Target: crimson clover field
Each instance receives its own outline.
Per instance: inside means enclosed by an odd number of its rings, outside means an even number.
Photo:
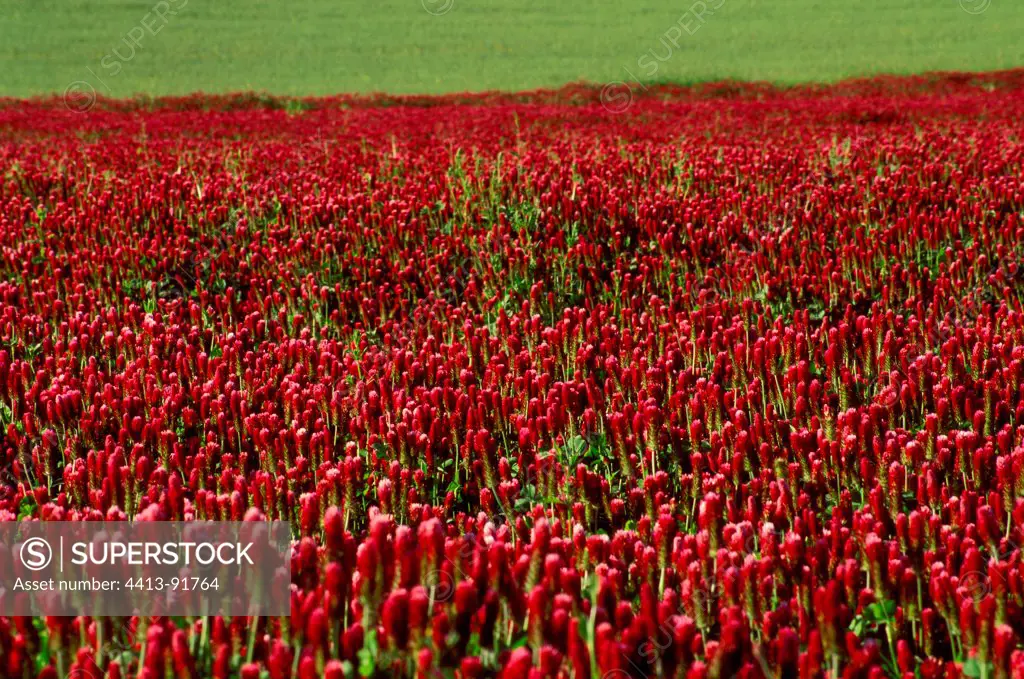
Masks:
[[[795,88],[724,84],[609,94],[584,86],[514,95],[286,100],[220,96],[126,102],[101,100],[84,113],[57,100],[0,101],[0,520],[289,520],[292,525],[292,616],[285,618],[0,618],[0,676],[39,679],[374,677],[560,679],[684,678],[689,679],[1022,679],[1024,662],[1024,70],[1001,73],[877,79]]]

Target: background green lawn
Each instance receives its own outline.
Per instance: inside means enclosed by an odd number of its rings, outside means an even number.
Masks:
[[[639,0],[245,0],[0,0],[0,96],[62,93],[70,84],[112,96],[253,90],[292,95],[355,92],[433,93],[493,89],[517,90],[560,85],[572,81],[691,81],[731,78],[785,82],[833,80],[854,75],[950,70],[989,70],[1024,65],[1024,3],[1020,0],[709,0],[662,2]]]

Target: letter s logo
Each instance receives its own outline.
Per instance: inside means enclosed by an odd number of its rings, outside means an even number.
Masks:
[[[47,541],[42,538],[36,537],[28,539],[21,547],[19,554],[21,560],[25,567],[33,571],[38,571],[47,567],[52,562],[52,550]]]

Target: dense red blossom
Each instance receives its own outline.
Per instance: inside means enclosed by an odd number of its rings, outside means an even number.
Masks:
[[[714,679],[1024,677],[1024,73],[874,80],[788,90],[734,85],[641,90],[623,113],[606,110],[592,87],[517,95],[281,101],[239,97],[105,103],[82,115],[50,101],[0,103],[0,520],[161,520],[281,518],[293,523],[292,616],[286,619],[0,619],[0,674],[6,676],[303,678],[357,676],[560,678],[678,677]]]

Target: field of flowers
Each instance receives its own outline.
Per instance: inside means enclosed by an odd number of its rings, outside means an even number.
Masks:
[[[287,618],[0,618],[0,676],[24,678],[295,677],[796,679],[1022,679],[1024,657],[1024,71],[988,75],[875,80],[793,89],[723,85],[601,97],[599,89],[437,98],[282,100],[230,97],[99,103],[85,114],[54,101],[0,103],[0,520],[290,520],[293,528],[292,615]]]

